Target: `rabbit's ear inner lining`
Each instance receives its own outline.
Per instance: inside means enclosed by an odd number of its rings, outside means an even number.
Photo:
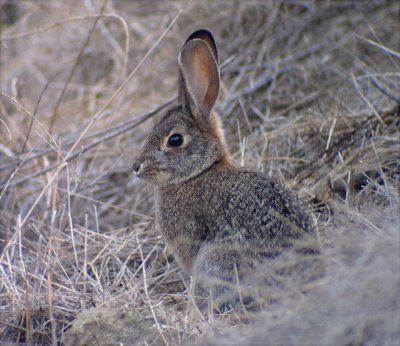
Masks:
[[[210,48],[209,44],[205,41],[200,39],[192,39],[183,46],[179,59],[180,70],[179,91],[179,97],[180,101],[190,108],[194,116],[199,113],[203,117],[208,117],[215,103],[219,93],[220,84],[219,71],[216,59]],[[192,109],[192,101],[194,104],[195,110]]]
[[[218,66],[219,66],[219,59],[217,47],[215,41],[211,32],[205,29],[201,29],[192,33],[188,38],[185,43],[186,43],[194,39],[200,39],[206,42],[209,46],[210,50],[211,50],[216,61]]]

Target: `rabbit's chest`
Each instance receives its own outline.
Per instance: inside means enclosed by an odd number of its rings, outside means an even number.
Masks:
[[[156,199],[156,220],[159,231],[168,244],[169,248],[181,266],[185,271],[190,272],[191,269],[200,247],[205,238],[204,235],[205,231],[201,219],[191,207],[188,203],[181,203],[174,198],[166,199],[159,196]]]

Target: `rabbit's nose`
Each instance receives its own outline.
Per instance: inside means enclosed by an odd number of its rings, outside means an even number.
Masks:
[[[132,169],[133,169],[133,173],[138,173],[141,167],[141,162],[137,161],[136,160],[133,164]]]

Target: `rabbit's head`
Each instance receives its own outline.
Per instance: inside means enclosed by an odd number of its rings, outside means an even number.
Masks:
[[[218,116],[212,110],[218,96],[220,85],[217,48],[210,32],[206,30],[198,30],[189,37],[183,46],[179,58],[179,82],[178,105],[166,113],[148,136],[141,154],[133,165],[133,171],[137,177],[150,182],[160,187],[184,182],[198,175],[217,162],[228,162],[229,156]]]

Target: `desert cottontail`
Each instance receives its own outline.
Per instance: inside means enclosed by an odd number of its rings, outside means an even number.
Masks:
[[[135,176],[154,185],[156,200],[156,221],[161,232],[182,268],[192,276],[196,294],[207,298],[210,293],[221,307],[231,298],[222,298],[226,292],[230,293],[243,272],[251,272],[255,261],[275,257],[295,241],[314,233],[308,215],[302,211],[294,197],[277,183],[260,173],[239,167],[232,163],[225,141],[219,118],[212,110],[219,94],[220,84],[217,47],[211,33],[206,30],[198,30],[189,37],[183,46],[179,58],[179,93],[178,104],[167,112],[149,135],[140,156],[133,165]]]

